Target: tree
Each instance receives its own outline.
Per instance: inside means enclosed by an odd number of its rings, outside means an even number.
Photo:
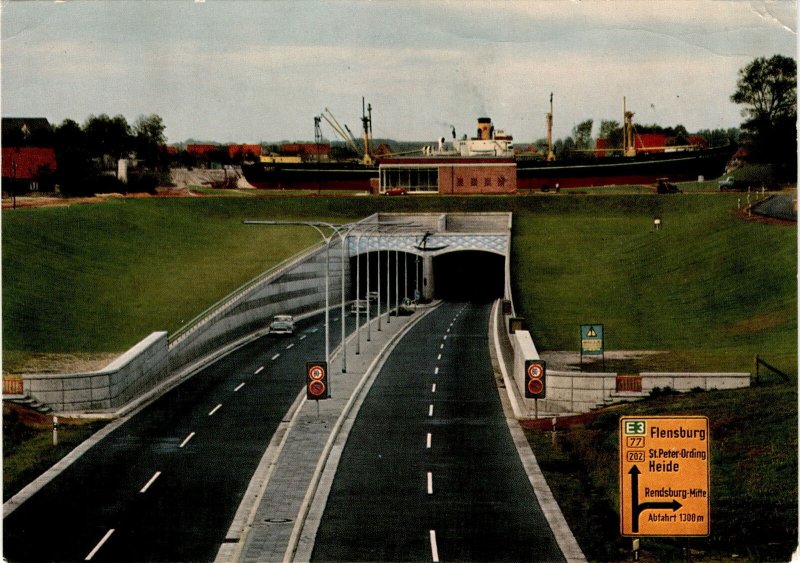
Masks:
[[[146,162],[151,166],[158,167],[160,163],[162,152],[162,147],[166,144],[166,139],[164,135],[165,126],[161,117],[155,114],[147,116],[139,116],[133,125],[134,147],[138,157]]]
[[[132,138],[130,128],[125,117],[120,114],[112,118],[105,114],[97,116],[92,115],[87,120],[83,128],[86,136],[87,146],[92,156],[101,159],[108,156],[112,159],[115,167],[117,160],[125,155],[131,150]]]
[[[736,90],[730,98],[734,103],[744,105],[742,115],[745,119],[741,126],[746,141],[750,145],[753,156],[760,160],[779,165],[788,174],[795,175],[797,147],[796,140],[797,99],[796,92],[797,70],[794,58],[775,55],[768,59],[761,57],[755,59],[740,71]]]
[[[593,126],[593,119],[588,119],[576,125],[573,129],[573,135],[577,149],[590,149],[592,144],[592,139],[591,134]]]
[[[608,147],[616,149],[622,149],[622,128],[619,122],[615,120],[601,120],[599,134],[599,138],[606,139]]]

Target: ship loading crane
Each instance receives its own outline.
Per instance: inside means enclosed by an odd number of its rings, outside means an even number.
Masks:
[[[365,105],[365,101],[362,96],[362,121],[364,132],[364,143],[363,151],[358,147],[354,135],[347,125],[342,126],[338,121],[330,110],[326,107],[320,116],[315,118],[315,125],[320,117],[324,119],[354,152],[363,154],[361,161],[363,165],[370,166],[373,164],[373,158],[371,154],[371,145],[370,140],[372,132],[372,127],[371,104]]]

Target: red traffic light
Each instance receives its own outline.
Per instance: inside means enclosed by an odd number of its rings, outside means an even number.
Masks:
[[[307,400],[322,400],[330,397],[330,391],[328,381],[328,367],[326,362],[322,361],[318,362],[308,362],[306,365],[306,378]]]
[[[542,399],[546,397],[546,363],[542,360],[525,360],[525,398]]]

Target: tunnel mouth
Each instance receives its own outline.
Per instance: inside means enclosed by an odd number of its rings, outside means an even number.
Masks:
[[[435,257],[433,261],[434,287],[434,296],[438,299],[449,301],[459,301],[488,302],[504,296],[505,266],[505,260],[503,256],[491,252],[466,250],[446,253]]]

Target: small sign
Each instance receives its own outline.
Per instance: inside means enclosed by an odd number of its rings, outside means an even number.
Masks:
[[[588,324],[586,325],[581,325],[581,355],[604,355],[603,324]]]
[[[699,416],[674,417],[657,416],[653,417],[621,417],[619,432],[620,470],[620,526],[622,536],[709,536],[709,516],[710,496],[709,465],[709,426],[707,417]]]

